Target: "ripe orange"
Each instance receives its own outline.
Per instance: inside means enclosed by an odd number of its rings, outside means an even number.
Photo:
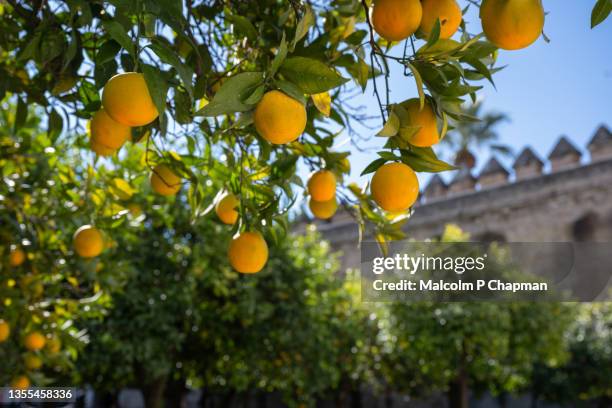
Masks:
[[[419,184],[415,172],[408,166],[402,163],[387,163],[380,167],[375,173],[371,182],[371,193],[375,202],[383,209],[390,212],[403,212],[412,206],[416,200],[419,194]]]
[[[31,371],[37,370],[42,367],[43,363],[42,359],[39,357],[33,354],[29,354],[25,356],[24,360],[24,364],[27,369]]]
[[[215,206],[215,211],[220,220],[224,223],[229,225],[233,225],[237,221],[239,214],[236,208],[240,205],[238,198],[234,194],[230,193],[225,193],[218,201]]]
[[[150,94],[143,74],[134,72],[128,72],[113,76],[106,84],[103,91],[102,103],[107,113],[116,121],[123,125],[132,127],[139,126],[143,126],[151,122],[157,118],[159,114],[155,106]]]
[[[0,320],[0,343],[1,343],[7,340],[10,335],[10,325],[5,321],[1,319]]]
[[[408,141],[415,146],[422,147],[428,147],[438,143],[441,140],[437,126],[437,119],[431,104],[427,98],[422,110],[420,108],[420,103],[418,98],[414,98],[402,103],[401,106],[407,111],[410,123],[410,126],[419,126],[420,128]]]
[[[104,248],[104,240],[101,232],[96,228],[90,225],[84,225],[75,231],[73,238],[73,246],[78,255],[84,258],[92,258],[100,255]]]
[[[544,24],[545,16],[541,0],[483,0],[480,10],[480,17],[482,21],[483,30],[489,40],[500,48],[508,50],[515,50],[524,48],[535,42],[542,32]]]
[[[244,232],[232,238],[228,250],[228,256],[231,266],[237,271],[241,273],[258,273],[265,265],[268,258],[268,247],[266,242],[262,235],[258,232]]]
[[[420,0],[375,0],[370,10],[370,20],[375,31],[382,37],[389,41],[400,41],[407,38],[414,33],[418,29],[421,22],[423,10]]]
[[[158,164],[153,170],[150,176],[150,181],[152,189],[158,194],[165,196],[175,195],[181,188],[181,178],[177,175],[165,164]]]
[[[312,213],[316,218],[323,219],[328,219],[332,217],[336,212],[338,205],[335,197],[330,200],[324,201],[316,201],[311,198],[309,201],[309,207]]]
[[[130,127],[121,124],[112,119],[103,108],[94,114],[89,124],[92,149],[93,151],[93,145],[103,147],[113,151],[113,152],[121,148],[125,142],[131,138],[131,131]]]
[[[46,341],[44,336],[40,332],[34,331],[25,336],[24,340],[24,344],[27,349],[31,351],[36,351],[42,349],[45,345]]]
[[[289,143],[297,139],[303,132],[306,126],[307,116],[305,107],[298,101],[277,90],[273,90],[264,94],[264,95],[255,108],[253,119],[256,130],[264,139],[273,144],[284,144]]]
[[[310,177],[307,184],[308,191],[313,200],[318,201],[328,201],[335,197],[336,189],[336,177],[331,171],[325,170],[321,170],[313,173]]]
[[[420,28],[421,32],[427,37],[428,37],[438,18],[440,21],[440,39],[449,39],[458,29],[462,20],[462,13],[461,9],[455,0],[422,0],[423,13]]]
[[[100,156],[110,156],[112,155],[117,151],[109,148],[96,142],[92,139],[90,137],[90,147],[93,152]]]
[[[19,266],[25,261],[26,257],[25,253],[21,247],[14,247],[10,250],[9,257],[9,264],[14,267]]]
[[[25,376],[20,376],[16,377],[11,381],[10,386],[11,388],[16,389],[24,390],[29,388],[30,387],[30,383],[29,379]]]

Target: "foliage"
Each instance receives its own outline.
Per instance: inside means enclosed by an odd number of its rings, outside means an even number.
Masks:
[[[559,365],[565,358],[564,333],[572,319],[572,306],[551,302],[532,303],[526,302],[415,302],[411,303],[395,303],[390,306],[388,331],[393,343],[392,353],[389,357],[389,381],[396,387],[415,395],[426,395],[436,390],[445,391],[458,386],[468,384],[477,390],[487,390],[496,395],[503,393],[520,391],[529,381],[534,362],[540,361],[549,366]],[[445,232],[441,242],[463,241],[468,238],[451,226]],[[487,277],[505,273],[489,263],[487,270]],[[492,246],[489,251],[497,250]]]

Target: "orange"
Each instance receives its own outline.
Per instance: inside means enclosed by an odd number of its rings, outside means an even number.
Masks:
[[[42,349],[45,345],[46,341],[44,336],[39,332],[35,331],[27,335],[24,339],[24,344],[27,349],[31,351],[36,351]]]
[[[420,0],[375,0],[370,10],[370,20],[375,31],[382,37],[388,41],[400,41],[407,38],[416,32],[421,22],[423,9]]]
[[[324,201],[316,201],[311,198],[309,201],[309,207],[312,213],[316,218],[323,219],[328,219],[332,217],[335,213],[338,207],[336,198],[335,197],[330,200]]]
[[[29,354],[25,356],[24,360],[24,364],[27,369],[31,371],[37,370],[42,367],[43,363],[42,359],[39,357],[33,354]]]
[[[428,38],[438,18],[440,21],[440,39],[449,39],[458,29],[462,20],[462,13],[461,9],[455,0],[422,0],[423,13],[420,28],[421,32]]]
[[[60,339],[56,336],[52,336],[47,342],[46,347],[47,351],[51,354],[55,354],[59,352],[61,350],[61,346],[62,344]]]
[[[524,48],[536,41],[542,32],[544,25],[545,15],[541,0],[483,0],[480,10],[480,16],[482,23],[483,30],[489,40],[500,48],[508,50],[515,50]]]
[[[25,376],[18,376],[13,379],[10,384],[10,387],[14,389],[19,389],[24,390],[29,388],[30,387],[30,383],[29,379]]]
[[[112,119],[105,111],[104,109],[101,109],[94,114],[89,124],[92,149],[93,151],[93,145],[98,145],[113,151],[120,149],[125,142],[131,138],[131,131],[130,127],[121,124]]]
[[[255,108],[253,119],[256,130],[264,139],[273,144],[284,144],[289,143],[297,139],[303,132],[306,126],[307,116],[305,107],[298,101],[277,90],[273,90],[264,94],[264,95]]]
[[[438,129],[436,116],[429,100],[427,98],[422,110],[420,108],[420,102],[418,98],[414,98],[400,104],[408,114],[408,118],[411,126],[417,126],[421,128],[412,136],[411,136],[408,142],[415,146],[422,147],[428,147],[438,143],[440,141],[440,137]]]
[[[103,91],[102,100],[102,104],[106,112],[116,121],[123,125],[132,127],[139,126],[143,126],[155,120],[159,115],[150,94],[143,74],[134,72],[129,72],[113,76],[106,84]]]
[[[165,196],[175,195],[181,188],[181,178],[177,175],[165,164],[158,164],[153,170],[150,176],[150,181],[152,189],[158,194]]]
[[[371,193],[374,200],[382,209],[391,212],[403,212],[412,206],[417,199],[419,192],[419,184],[415,172],[408,166],[402,163],[387,163],[380,167],[375,173],[371,182]]]
[[[232,238],[228,250],[228,256],[231,266],[237,271],[241,273],[258,273],[265,265],[268,258],[268,247],[266,242],[262,235],[258,232],[244,232]]]
[[[92,139],[90,139],[90,147],[93,152],[100,156],[109,156],[113,155],[116,151],[98,143]]]
[[[10,325],[5,321],[1,319],[0,320],[0,343],[6,341],[10,335]]]
[[[9,257],[9,264],[14,267],[19,266],[25,261],[26,257],[25,253],[21,247],[14,247],[10,250]]]
[[[224,223],[229,225],[233,225],[237,221],[239,214],[236,209],[239,205],[239,200],[234,194],[230,193],[225,193],[218,201],[215,206],[215,211],[220,220]]]
[[[75,231],[73,238],[73,246],[78,255],[84,258],[92,258],[100,255],[104,248],[104,240],[101,232],[96,228],[90,225],[84,225]]]
[[[328,201],[335,197],[336,189],[336,177],[331,171],[325,170],[320,170],[311,175],[307,183],[308,191],[313,200],[318,201]]]

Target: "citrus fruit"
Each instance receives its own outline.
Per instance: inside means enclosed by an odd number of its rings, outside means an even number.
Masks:
[[[535,42],[542,32],[544,25],[545,15],[541,0],[483,0],[480,10],[480,16],[482,23],[483,30],[488,40],[500,48],[508,50],[515,50],[524,48]]]
[[[10,325],[5,321],[1,319],[0,320],[0,343],[6,341],[8,338],[10,334]]]
[[[158,194],[165,196],[175,195],[181,188],[181,178],[177,175],[165,164],[158,164],[153,170],[150,176],[150,181],[152,189]]]
[[[375,31],[382,37],[388,41],[400,41],[407,38],[415,32],[419,27],[422,17],[422,6],[420,0],[375,0],[370,10],[370,20]]]
[[[14,267],[19,266],[24,262],[26,258],[25,253],[21,247],[14,247],[10,250],[9,257],[9,264]]]
[[[374,201],[383,209],[390,212],[401,212],[406,210],[412,206],[418,197],[419,191],[419,184],[415,172],[408,166],[402,163],[387,163],[380,167],[375,173],[371,182],[371,191]]]
[[[410,126],[417,126],[421,128],[411,136],[408,142],[415,146],[422,147],[428,147],[438,143],[440,139],[439,132],[437,126],[437,119],[431,104],[427,98],[422,109],[420,107],[420,101],[418,98],[414,98],[402,103],[401,105],[406,111],[408,115]]]
[[[309,201],[309,207],[312,213],[316,218],[323,219],[328,219],[332,217],[335,213],[338,207],[336,198],[335,197],[330,200],[324,201],[316,201],[311,198]]]
[[[62,344],[60,339],[56,336],[52,336],[51,338],[47,340],[46,347],[47,351],[52,354],[56,354],[57,353],[61,350],[61,346]]]
[[[440,39],[449,39],[458,29],[462,20],[462,13],[461,9],[455,0],[422,0],[422,18],[420,26],[421,33],[428,38],[437,20],[440,19]]]
[[[264,95],[255,108],[253,119],[256,130],[264,139],[273,144],[285,144],[296,140],[303,132],[305,128],[307,119],[306,110],[303,104],[281,92],[276,90],[272,90],[264,94]]]
[[[27,369],[31,371],[36,370],[42,367],[43,363],[41,358],[33,354],[29,354],[25,356],[24,360],[24,364]]]
[[[318,201],[328,201],[335,197],[336,189],[336,177],[331,171],[325,170],[320,170],[311,175],[307,183],[308,191],[313,200]]]
[[[46,340],[44,336],[40,332],[34,331],[36,332],[32,332],[25,336],[24,340],[24,344],[27,349],[31,351],[36,351],[42,349],[45,345]]]
[[[244,232],[232,238],[228,250],[228,256],[231,266],[237,271],[241,273],[258,273],[265,265],[268,258],[268,247],[266,242],[262,235],[258,232]]]
[[[238,211],[235,210],[239,205],[239,201],[235,195],[231,193],[225,193],[218,201],[215,206],[215,211],[217,215],[222,222],[226,224],[233,225],[236,221],[239,215]]]
[[[17,377],[16,377],[11,381],[10,386],[11,388],[16,389],[24,390],[30,387],[30,383],[29,379],[25,376],[19,376]]]
[[[153,121],[158,117],[158,113],[150,94],[143,74],[134,72],[128,72],[113,76],[106,84],[103,91],[102,100],[102,104],[106,112],[116,121],[123,125],[132,127],[139,126],[143,126]]]
[[[104,240],[101,232],[96,228],[90,225],[84,225],[75,231],[73,238],[73,246],[78,255],[84,258],[92,258],[100,255],[104,248]]]
[[[115,150],[107,147],[98,143],[92,139],[90,139],[90,147],[93,152],[100,156],[110,156],[112,155],[117,151]]]
[[[125,142],[131,138],[131,131],[130,127],[121,124],[112,119],[106,112],[104,109],[101,109],[95,113],[89,124],[91,143],[106,148],[110,150],[115,151],[121,148]]]

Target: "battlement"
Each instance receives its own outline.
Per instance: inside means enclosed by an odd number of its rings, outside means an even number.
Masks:
[[[439,175],[434,175],[422,192],[420,201],[415,205],[413,214],[405,225],[404,230],[409,238],[419,240],[438,237],[449,223],[457,224],[475,240],[482,241],[548,242],[565,241],[612,241],[612,136],[608,128],[602,124],[586,147],[590,154],[590,161],[583,163],[581,152],[565,137],[560,138],[544,161],[528,146],[518,155],[510,170],[506,168],[493,156],[476,176],[467,169],[457,171],[451,182],[447,184]],[[317,227],[334,248],[343,252],[343,267],[360,267],[357,223],[345,212],[339,212],[330,222],[314,221]]]
[[[547,163],[550,169],[549,174],[554,173],[581,166],[582,152],[565,136],[561,136],[547,157],[548,163],[541,159],[529,146],[525,147],[517,157],[512,166],[512,173],[501,164],[496,157],[492,156],[482,169],[478,175],[473,175],[470,169],[459,169],[450,183],[446,184],[440,176],[434,175],[422,192],[420,201],[418,205],[430,203],[435,201],[452,199],[458,196],[476,191],[484,190],[532,178],[545,176],[544,169]],[[601,125],[597,130],[586,147],[590,154],[591,163],[612,159],[612,134],[606,125]]]

